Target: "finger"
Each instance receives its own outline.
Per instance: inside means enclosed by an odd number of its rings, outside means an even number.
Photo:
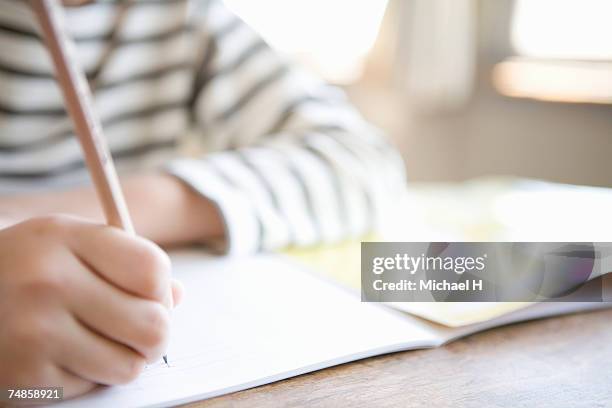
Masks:
[[[144,367],[145,359],[138,353],[122,345],[107,339],[88,329],[71,317],[67,315],[63,323],[62,336],[57,344],[56,352],[54,356],[55,363],[69,372],[88,381],[106,385],[121,384],[131,381],[137,377]]]
[[[73,253],[102,277],[123,290],[153,300],[159,301],[169,306],[171,305],[170,274],[171,268],[170,261],[166,253],[153,243],[142,238],[133,236],[119,229],[100,225],[82,223],[74,229],[74,233],[67,237],[68,244]]]
[[[183,284],[179,281],[173,278],[172,283],[172,291],[173,307],[175,307],[179,305],[182,301],[184,296],[184,288]]]
[[[48,360],[43,364],[38,361],[40,357],[27,361],[23,361],[21,369],[16,372],[12,380],[13,385],[23,388],[31,389],[34,388],[49,388],[62,387],[62,398],[70,398],[87,392],[96,386],[96,384],[73,374],[65,370],[55,362]],[[5,407],[0,401],[0,407]],[[36,353],[29,353],[32,356]]]
[[[97,386],[96,383],[86,380],[78,376],[59,367],[55,367],[56,372],[55,377],[58,378],[56,382],[58,386],[63,388],[63,398],[68,399],[84,394],[88,392]]]
[[[118,289],[94,274],[87,271],[78,272],[70,284],[75,286],[69,301],[69,308],[72,314],[80,321],[99,334],[109,339],[134,349],[150,362],[157,360],[165,349],[168,337],[169,327],[169,310],[157,302],[136,297]]]

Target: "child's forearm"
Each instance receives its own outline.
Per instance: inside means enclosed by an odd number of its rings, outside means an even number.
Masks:
[[[222,237],[223,231],[222,222],[218,213],[213,204],[193,191],[183,183],[174,177],[161,174],[150,174],[146,175],[134,176],[122,180],[122,185],[128,205],[137,233],[162,245],[172,245],[209,240]],[[103,222],[104,218],[94,190],[89,187],[75,190],[34,194],[27,194],[9,197],[0,197],[0,227],[37,216],[55,213],[68,213]]]

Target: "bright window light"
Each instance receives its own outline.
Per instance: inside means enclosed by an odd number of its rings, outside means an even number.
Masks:
[[[522,58],[511,58],[501,63],[497,64],[493,72],[493,84],[500,93],[507,96],[529,98],[552,102],[587,103],[597,103],[608,104],[612,103],[612,63],[598,62],[599,63],[572,61],[545,61]]]
[[[371,0],[365,1],[343,0],[226,0],[226,4],[264,37],[267,42],[280,51],[297,57],[327,79],[334,82],[345,83],[350,82],[359,77],[364,59],[375,42],[388,0]]]
[[[537,58],[592,60],[612,60],[612,1],[606,0],[517,0],[515,8],[512,29],[512,44],[520,55]]]

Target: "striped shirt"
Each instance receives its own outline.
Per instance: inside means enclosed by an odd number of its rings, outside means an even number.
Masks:
[[[75,7],[64,7],[66,28],[76,44],[77,55],[93,86],[94,102],[120,174],[153,169],[169,172],[215,203],[224,219],[229,253],[236,254],[329,242],[359,236],[373,228],[404,181],[404,165],[394,148],[348,104],[342,92],[315,79],[275,52],[250,28],[216,0],[139,0],[125,8],[121,2],[106,0]],[[0,0],[0,195],[78,186],[88,182],[88,174],[54,77],[52,62],[41,40],[39,30],[26,1]]]

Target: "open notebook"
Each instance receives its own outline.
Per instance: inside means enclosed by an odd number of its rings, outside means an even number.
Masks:
[[[186,289],[185,301],[173,314],[173,335],[168,352],[170,368],[160,362],[147,367],[141,376],[132,383],[124,386],[102,388],[80,398],[63,402],[60,406],[108,407],[168,406],[216,396],[264,384],[350,361],[395,351],[435,347],[459,337],[501,324],[579,310],[602,307],[604,304],[546,304],[534,305],[489,321],[458,328],[443,327],[378,304],[361,303],[358,294],[322,279],[287,257],[271,255],[235,260],[212,258],[201,254],[188,252],[173,255],[175,275],[184,282]]]

